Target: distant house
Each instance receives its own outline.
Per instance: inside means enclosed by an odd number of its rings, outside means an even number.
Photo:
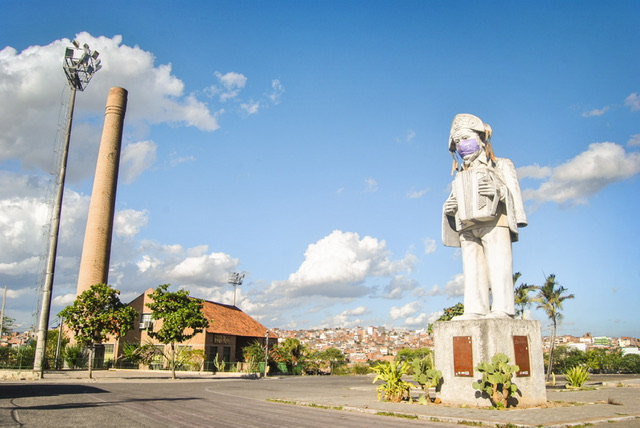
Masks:
[[[203,350],[205,357],[204,370],[213,369],[213,361],[217,358],[228,363],[232,363],[244,361],[243,348],[257,341],[264,347],[268,331],[269,346],[276,346],[278,339],[277,335],[273,332],[235,306],[208,301],[204,301],[202,309],[204,315],[209,321],[209,327],[203,332],[196,335],[188,341],[178,345],[182,347],[187,347],[193,350]],[[161,321],[151,320],[151,312],[146,304],[152,301],[149,296],[155,289],[149,289],[128,304],[139,313],[135,327],[127,335],[120,339],[118,344],[121,349],[124,343],[151,344],[160,347],[164,346],[149,335],[149,331],[157,331],[160,326]],[[114,351],[122,354],[120,350],[115,350],[115,343],[105,344],[104,355],[104,360],[113,359]]]

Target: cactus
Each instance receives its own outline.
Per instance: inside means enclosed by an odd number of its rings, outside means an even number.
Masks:
[[[499,353],[492,358],[491,363],[483,362],[479,363],[475,369],[482,373],[482,380],[478,382],[473,382],[472,387],[489,396],[493,406],[500,409],[508,406],[508,399],[515,394],[518,389],[515,383],[512,383],[513,374],[519,370],[518,366],[509,364],[510,360],[505,354]]]
[[[418,383],[425,393],[425,395],[428,399],[429,393],[429,389],[433,387],[438,387],[442,379],[442,372],[433,368],[433,362],[431,356],[429,355],[421,359],[419,358],[414,359],[412,363],[414,374],[413,380]],[[430,402],[427,398],[426,403]]]

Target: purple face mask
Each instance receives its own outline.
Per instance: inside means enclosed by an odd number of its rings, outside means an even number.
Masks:
[[[462,158],[466,156],[474,153],[480,149],[478,141],[474,138],[470,139],[462,140],[457,144],[457,151]]]

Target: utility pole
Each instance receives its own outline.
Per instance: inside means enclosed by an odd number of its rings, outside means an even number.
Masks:
[[[46,354],[46,340],[47,336],[57,249],[66,171],[75,100],[77,90],[83,91],[86,87],[94,74],[102,67],[98,58],[98,52],[90,50],[86,43],[82,48],[74,39],[73,46],[66,48],[63,68],[71,89],[67,119],[67,125],[57,183],[58,187],[54,203],[50,228],[48,256],[42,297],[34,362],[34,370],[42,377],[44,370],[44,361]]]
[[[7,291],[7,287],[5,284],[3,295],[3,301],[1,310],[0,315],[0,338],[1,338],[3,330],[4,317],[6,298]]]

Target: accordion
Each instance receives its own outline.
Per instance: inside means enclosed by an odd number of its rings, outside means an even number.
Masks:
[[[483,181],[496,181],[495,173],[492,169],[485,167],[476,167],[471,169],[459,171],[456,175],[453,184],[453,190],[457,200],[458,207],[457,216],[457,220],[462,222],[479,221],[490,221],[496,217],[499,198],[480,195],[479,190],[479,184]]]

